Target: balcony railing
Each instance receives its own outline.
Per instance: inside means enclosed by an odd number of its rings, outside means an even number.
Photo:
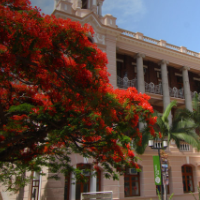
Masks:
[[[186,143],[182,143],[181,145],[180,143],[180,151],[190,151],[190,145]]]
[[[137,80],[136,78],[131,80],[126,76],[123,78],[117,76],[117,86],[120,88],[127,89],[129,87],[133,87],[137,88]],[[157,94],[163,94],[162,89],[162,85],[161,83],[157,85],[156,85],[153,83],[152,82],[148,83],[145,82],[145,92]],[[175,87],[171,88],[169,86],[169,92],[171,97],[179,98],[184,99],[184,92],[183,88],[179,89]],[[191,96],[193,99],[195,95],[198,95],[198,99],[200,102],[200,93],[199,93],[196,91],[192,92],[191,91]]]
[[[171,88],[169,88],[170,95],[171,97],[180,98],[184,99],[184,93],[183,88],[179,89],[175,87]]]
[[[113,198],[112,191],[104,191],[102,192],[93,192],[81,193],[81,200],[113,200]]]
[[[126,77],[122,78],[118,76],[117,77],[117,85],[120,89],[121,88],[127,89],[129,87],[133,87],[137,88],[137,79],[135,79],[129,80],[128,77],[124,76]]]
[[[162,94],[162,85],[160,84],[156,85],[153,83],[152,82],[148,83],[145,82],[145,92],[153,93],[158,94]]]

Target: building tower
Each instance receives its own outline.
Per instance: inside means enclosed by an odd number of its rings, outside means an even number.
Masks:
[[[68,13],[77,15],[79,12],[80,14],[80,10],[86,14],[92,12],[99,16],[100,17],[102,17],[102,9],[103,1],[105,0],[54,0],[54,10],[61,10],[66,12],[67,11]]]

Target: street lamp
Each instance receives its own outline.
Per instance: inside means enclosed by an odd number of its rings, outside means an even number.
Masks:
[[[162,200],[163,200],[163,183],[162,170],[161,166],[160,151],[162,149],[166,149],[168,145],[168,141],[166,140],[157,139],[153,140],[155,139],[150,139],[148,142],[148,146],[152,148],[153,149],[157,149],[158,151],[159,158],[160,162],[161,176],[161,194]]]

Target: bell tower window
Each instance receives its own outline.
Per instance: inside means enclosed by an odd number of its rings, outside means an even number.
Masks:
[[[88,7],[88,0],[82,0],[82,9],[87,9]]]

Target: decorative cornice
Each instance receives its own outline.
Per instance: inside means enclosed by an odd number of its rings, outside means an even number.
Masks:
[[[191,68],[187,66],[183,66],[180,70],[180,71],[187,70],[189,71],[190,69]]]
[[[139,53],[138,52],[135,56],[135,58],[141,58],[139,57],[145,58],[145,54]]]
[[[168,62],[170,61],[162,60],[157,64],[160,65],[164,64],[168,65],[170,63]]]

